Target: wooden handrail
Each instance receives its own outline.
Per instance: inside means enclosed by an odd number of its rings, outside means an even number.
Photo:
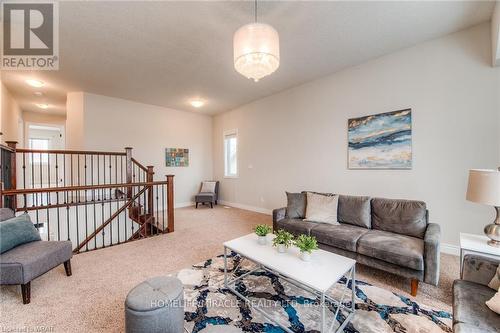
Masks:
[[[15,149],[12,148],[2,144],[0,144],[0,149],[5,150],[12,152],[15,152]]]
[[[46,192],[57,192],[74,191],[78,191],[98,189],[105,189],[123,187],[145,186],[164,185],[169,183],[168,179],[167,181],[141,182],[130,183],[108,184],[91,185],[73,186],[59,187],[41,188],[37,188],[9,190],[3,190],[2,195],[7,196],[27,194],[41,193]]]
[[[33,149],[19,148],[15,150],[20,153],[35,153],[58,154],[66,154],[71,155],[69,154],[78,155],[101,155],[122,156],[126,156],[126,152],[115,152],[93,151],[71,150],[57,150],[51,149],[47,150],[39,149]]]
[[[134,158],[132,157],[131,159],[134,164],[135,164],[141,169],[146,172],[148,171],[148,168],[144,166]]]

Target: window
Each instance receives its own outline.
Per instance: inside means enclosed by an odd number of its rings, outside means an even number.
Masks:
[[[30,149],[39,150],[48,150],[49,148],[49,139],[34,138],[30,138],[29,143]],[[35,163],[48,163],[48,154],[44,153],[33,153],[32,156],[32,162]]]
[[[232,130],[234,131],[229,131],[224,133],[224,147],[225,173],[225,177],[238,177],[237,160],[238,160],[237,155],[237,130]]]

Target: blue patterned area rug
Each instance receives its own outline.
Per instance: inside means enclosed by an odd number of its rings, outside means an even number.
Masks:
[[[278,333],[286,332],[229,291],[224,288],[223,259],[222,255],[176,273],[185,286],[185,327],[188,332],[193,333],[201,332],[206,333],[267,332]],[[388,332],[411,333],[431,333],[452,332],[452,317],[450,313],[419,304],[406,297],[371,285],[356,279],[356,312],[351,321],[343,330],[348,333],[383,333]],[[320,320],[320,310],[316,296],[266,271],[258,271],[248,275],[236,285],[237,290],[250,299],[253,305],[257,305],[274,319],[295,332],[319,332]],[[229,271],[235,276],[240,276],[255,268],[255,264],[232,253],[228,261]],[[338,300],[347,283],[350,289],[350,282],[344,277],[331,291],[331,296]],[[336,308],[335,304],[328,304],[327,323],[331,327]],[[347,314],[340,311],[332,327],[338,327]],[[352,294],[348,291],[343,303],[349,308]]]

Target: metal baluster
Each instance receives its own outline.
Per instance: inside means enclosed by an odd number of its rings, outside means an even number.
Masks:
[[[112,214],[112,189],[110,186],[109,191],[109,208],[110,218]],[[112,168],[111,164],[112,160],[111,159],[111,155],[109,155],[109,175],[110,185],[112,182]],[[112,225],[113,225],[113,221],[111,221],[109,225],[110,235],[110,245],[114,244],[113,243],[113,239],[112,234],[113,230]]]
[[[57,238],[59,242],[60,240],[60,233],[61,235],[60,228],[60,218],[59,195],[59,191],[57,191],[56,194],[57,214],[57,234],[58,232]],[[56,171],[56,187],[60,187],[58,186],[59,182],[59,172],[58,159],[58,155],[56,152],[55,156],[56,160],[56,167],[55,165]]]
[[[156,225],[157,229],[156,227],[157,234],[159,234],[159,227],[158,229],[159,223],[159,205],[158,207],[159,199],[158,193],[159,191],[159,185],[157,185],[153,188],[156,188],[156,216],[155,221]]]
[[[165,185],[163,185],[161,186],[162,190],[162,203],[163,207],[162,214],[162,223],[163,233],[165,230],[165,218],[166,208],[167,208],[165,204],[166,203],[165,198]]]
[[[85,206],[85,230],[86,240],[88,237],[88,221],[87,202],[87,195],[88,191],[86,189],[85,191],[85,196],[84,200]],[[84,177],[85,185],[87,185],[87,156],[88,155],[84,154]],[[86,251],[88,251],[88,241],[86,244]]]
[[[104,200],[102,200],[101,203],[101,215],[102,213],[101,220],[101,225],[103,225],[105,221],[105,217],[104,216],[105,212],[104,207]],[[102,233],[102,247],[105,248],[105,228],[103,228]],[[102,198],[104,198],[104,189],[102,189]]]
[[[49,209],[48,207],[46,212],[47,216],[47,238],[50,242],[50,218]],[[48,178],[48,187],[51,187],[50,178],[50,154],[46,153],[47,158],[47,162]],[[46,193],[47,197],[47,205],[50,206],[51,204],[51,192],[47,192],[49,193]]]

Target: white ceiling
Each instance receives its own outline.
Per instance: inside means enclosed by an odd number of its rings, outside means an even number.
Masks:
[[[238,27],[253,20],[253,2],[242,1],[221,2],[60,2],[60,71],[18,72],[2,71],[2,80],[14,95],[24,110],[64,114],[66,91],[84,91],[183,110],[213,114],[229,110],[241,105],[288,88],[412,45],[448,34],[490,20],[494,2],[467,1],[417,2],[259,2],[259,20],[273,25],[280,34],[281,64],[276,73],[256,83],[243,77],[234,70],[232,55],[232,36]],[[38,78],[46,82],[43,97],[33,96],[34,89],[23,83],[28,76]],[[194,97],[201,97],[208,102],[200,109],[192,108],[187,102]],[[53,106],[47,111],[40,111],[33,103],[45,101]]]

